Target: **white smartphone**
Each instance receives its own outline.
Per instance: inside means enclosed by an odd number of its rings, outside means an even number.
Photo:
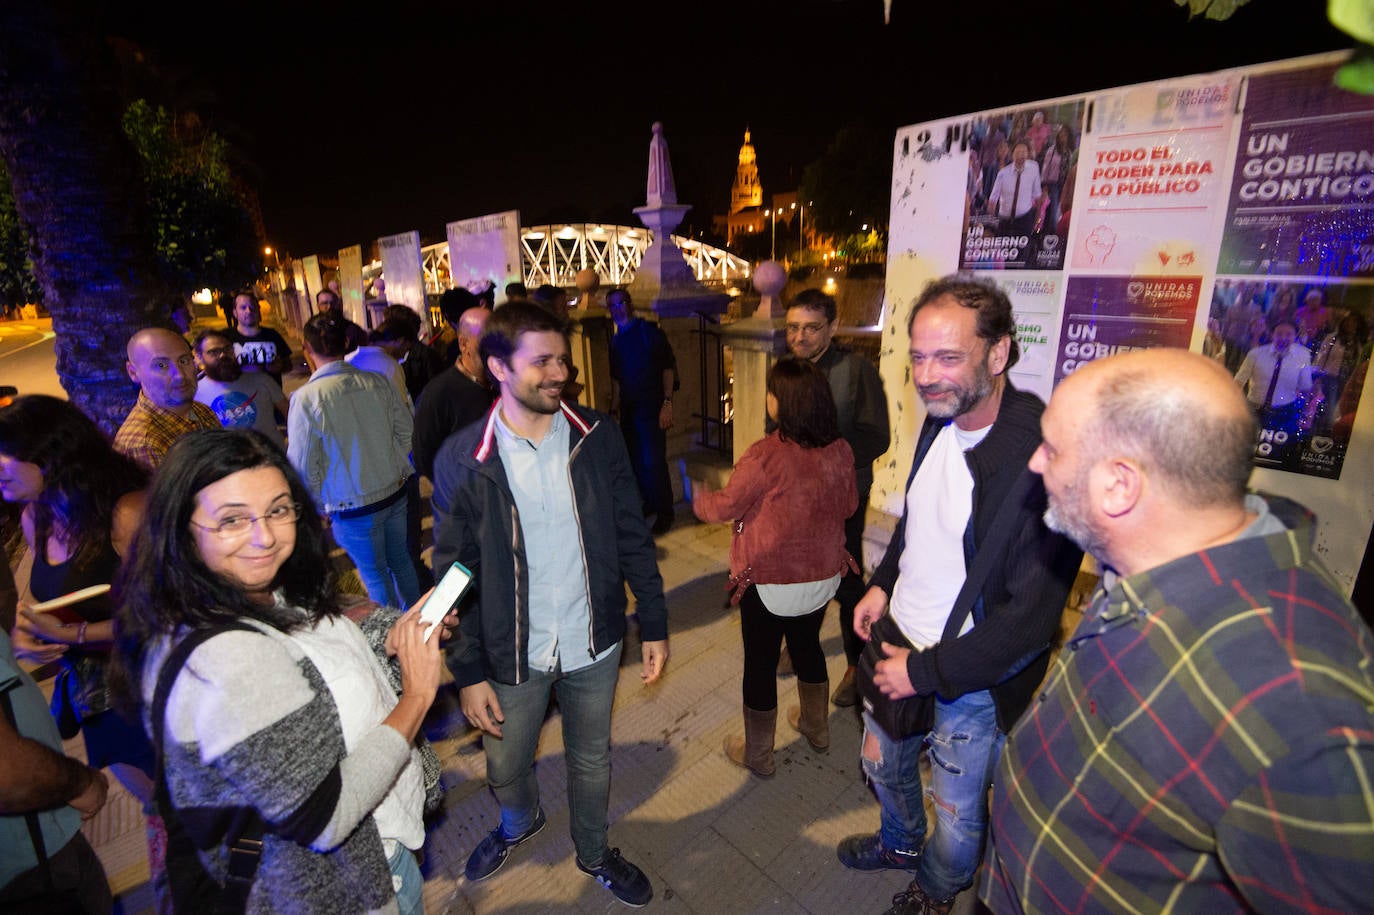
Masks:
[[[426,643],[434,630],[463,595],[472,582],[472,573],[460,563],[453,562],[422,607],[420,613],[421,619],[428,624],[424,637]]]

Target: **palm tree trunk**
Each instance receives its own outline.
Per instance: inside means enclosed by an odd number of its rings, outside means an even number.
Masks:
[[[158,278],[155,256],[144,215],[141,181],[134,154],[121,131],[113,65],[105,43],[87,30],[67,2],[21,0],[0,3],[0,153],[12,182],[16,211],[29,232],[33,263],[56,334],[57,373],[70,398],[109,434],[118,428],[138,393],[124,369],[124,345],[134,330],[163,321],[155,304],[167,292]]]

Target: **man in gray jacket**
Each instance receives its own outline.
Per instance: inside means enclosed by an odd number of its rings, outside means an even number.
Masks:
[[[501,807],[501,823],[472,851],[465,874],[473,882],[492,876],[505,862],[511,849],[533,837],[547,823],[532,765],[551,694],[557,697],[567,762],[570,826],[578,867],[629,906],[644,906],[654,896],[648,877],[607,843],[611,713],[626,628],[626,582],[635,596],[645,685],[657,680],[668,657],[666,607],[655,552],[622,434],[609,416],[563,400],[570,364],[566,323],[532,302],[515,301],[497,308],[487,321],[480,347],[487,369],[498,386],[498,401],[484,422],[472,424],[447,438],[434,462],[435,577],[458,560],[475,575],[475,599],[460,608],[462,637],[449,660],[466,718],[483,731],[488,783]]]
[[[413,427],[412,415],[396,386],[379,374],[362,370],[346,362],[347,334],[345,318],[327,310],[309,318],[302,329],[305,355],[313,370],[310,379],[289,398],[287,456],[310,488],[319,509],[328,519],[334,539],[352,559],[370,599],[405,611],[417,602],[421,591],[407,544],[406,481],[415,473],[409,457]]]

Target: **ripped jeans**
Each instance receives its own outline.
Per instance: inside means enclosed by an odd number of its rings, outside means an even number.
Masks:
[[[988,818],[988,789],[1006,736],[997,729],[994,703],[990,691],[978,691],[947,702],[937,699],[933,727],[929,733],[893,741],[865,713],[861,765],[881,805],[881,842],[892,851],[921,856],[914,874],[921,888],[934,900],[950,899],[971,884],[981,859]],[[931,780],[929,789],[938,822],[929,835],[919,760],[922,750],[929,753]]]

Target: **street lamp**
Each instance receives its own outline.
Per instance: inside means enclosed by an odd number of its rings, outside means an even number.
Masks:
[[[282,267],[279,253],[270,246],[265,246],[263,250],[265,256],[269,256],[273,257],[275,264],[275,282],[278,292],[284,289],[285,285],[282,275]]]
[[[782,210],[780,207],[775,209],[770,210],[770,214],[772,225],[772,243],[770,257],[771,260],[776,260],[776,222],[777,216],[781,214]]]

